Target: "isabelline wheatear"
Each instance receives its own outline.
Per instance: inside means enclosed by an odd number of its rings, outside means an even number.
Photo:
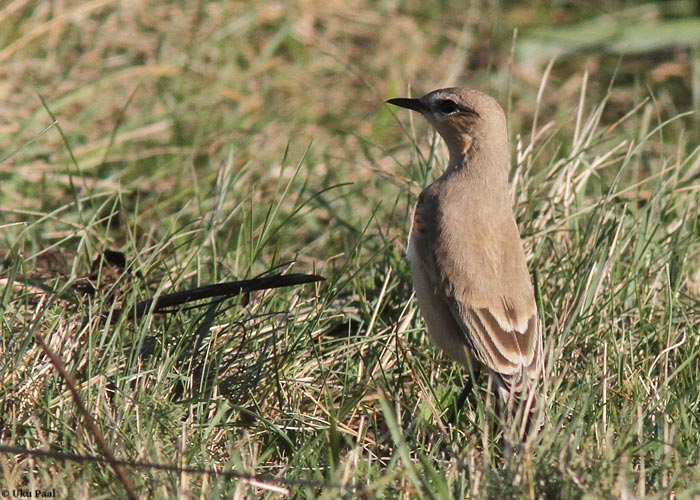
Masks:
[[[505,114],[496,100],[476,90],[449,88],[434,91],[420,98],[391,98],[388,103],[420,112],[436,129],[445,142],[449,152],[449,163],[444,173],[420,194],[414,212],[407,251],[418,303],[433,342],[458,362],[474,369],[484,367],[490,372],[503,399],[510,404],[522,402],[528,414],[533,409],[537,381],[542,371],[542,330],[521,240],[509,196],[510,153]]]

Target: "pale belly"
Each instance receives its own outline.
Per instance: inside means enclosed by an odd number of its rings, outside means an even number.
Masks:
[[[468,368],[470,356],[465,339],[465,334],[455,320],[448,306],[438,294],[416,252],[410,235],[406,253],[412,273],[414,287],[419,307],[425,321],[431,341],[456,361]]]

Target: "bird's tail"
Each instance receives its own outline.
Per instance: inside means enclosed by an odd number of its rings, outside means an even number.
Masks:
[[[498,391],[505,409],[504,416],[523,442],[527,441],[538,432],[542,424],[542,409],[539,403],[540,398],[537,380],[526,375],[518,374],[518,377],[508,378],[501,376],[496,376]]]

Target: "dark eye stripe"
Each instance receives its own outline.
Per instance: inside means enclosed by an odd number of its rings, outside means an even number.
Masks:
[[[449,99],[445,99],[438,102],[437,105],[438,111],[445,114],[449,114],[459,110],[459,106],[453,101]]]
[[[450,99],[444,99],[437,102],[435,108],[439,113],[446,114],[450,114],[459,111],[465,112],[476,116],[480,116],[475,110],[469,107],[459,104],[454,101]]]
[[[479,113],[477,113],[473,108],[465,107],[467,106],[463,106],[459,108],[466,113],[472,114],[478,117],[480,117]]]

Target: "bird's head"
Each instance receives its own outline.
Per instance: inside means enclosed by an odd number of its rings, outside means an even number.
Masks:
[[[508,149],[507,126],[504,112],[496,100],[478,90],[457,88],[447,88],[433,91],[419,98],[400,98],[388,99],[387,103],[420,112],[436,129],[445,141],[452,157],[456,160],[458,155],[464,159],[472,148],[479,149],[495,147]]]

